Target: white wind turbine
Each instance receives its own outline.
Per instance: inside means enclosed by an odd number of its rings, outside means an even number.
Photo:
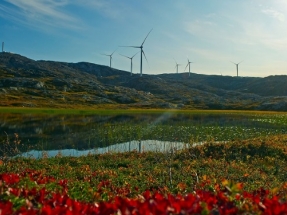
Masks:
[[[145,58],[147,62],[148,62],[145,54],[143,50],[143,45],[145,42],[148,36],[153,29],[151,29],[145,38],[141,45],[142,46],[121,46],[123,47],[127,47],[140,48],[141,50],[140,49],[141,54],[140,69],[140,76],[142,76],[142,56],[143,54]]]
[[[111,54],[110,55],[104,54],[101,55],[109,56],[110,58],[110,67],[111,69],[112,57],[112,56],[116,50]]]
[[[126,56],[121,54],[120,55],[125,57],[131,60],[131,76],[132,74],[133,64],[132,61],[134,56],[135,58],[135,55],[136,55],[140,52],[138,52],[135,54],[131,57]]]
[[[182,64],[178,64],[174,58],[176,65],[175,67],[178,74],[178,66]]]
[[[244,61],[242,61],[238,63],[237,64],[231,61],[230,62],[236,65],[237,75],[238,78],[238,65],[243,62]]]
[[[188,62],[185,68],[186,69],[188,65],[189,67],[189,77],[190,75],[190,64],[195,62],[190,62],[188,58],[187,61],[188,59]],[[185,70],[184,70],[184,71],[185,71]]]

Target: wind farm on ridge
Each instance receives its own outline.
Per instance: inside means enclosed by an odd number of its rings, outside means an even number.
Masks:
[[[143,49],[143,46],[147,39],[149,35],[153,29],[151,29],[146,36],[140,46],[120,46],[114,50],[111,54],[100,54],[103,55],[108,56],[110,59],[110,63],[109,65],[111,69],[112,67],[112,57],[115,52],[119,47],[121,48],[125,47],[126,48],[138,48],[141,50],[130,57],[120,53],[118,54],[120,55],[131,60],[130,69],[130,73],[132,76],[133,72],[133,59],[139,52],[140,54],[140,77],[142,77],[143,73],[143,54],[147,64],[148,62],[147,58]],[[187,57],[187,64],[183,72],[185,72],[188,66],[188,76],[190,77],[191,72],[191,68],[190,64],[195,62],[191,62]],[[236,65],[236,76],[239,77],[239,72],[238,65],[244,61],[240,61],[239,63],[235,63],[231,61],[230,62]],[[181,64],[178,64],[176,60],[173,58],[176,64],[175,66],[176,70],[176,73],[179,73],[178,68]],[[222,73],[221,74],[222,76]]]

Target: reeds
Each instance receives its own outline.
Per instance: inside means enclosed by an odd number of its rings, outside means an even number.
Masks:
[[[20,149],[19,151],[19,146],[21,142],[20,138],[19,140],[19,135],[16,133],[14,133],[14,137],[13,140],[10,140],[9,135],[4,131],[6,138],[2,141],[0,149],[0,160],[5,164],[9,159],[18,155],[21,154]]]

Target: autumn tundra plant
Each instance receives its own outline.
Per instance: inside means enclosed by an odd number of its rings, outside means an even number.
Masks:
[[[157,190],[147,190],[136,196],[130,196],[131,191],[129,187],[122,188],[113,186],[109,181],[102,181],[98,184],[93,193],[94,201],[81,201],[76,198],[72,198],[69,194],[69,190],[73,189],[68,186],[69,181],[65,179],[57,180],[54,178],[41,175],[38,171],[29,170],[20,174],[6,173],[0,174],[0,197],[0,210],[1,214],[45,214],[49,215],[64,214],[134,214],[142,215],[151,214],[229,214],[286,214],[287,203],[282,195],[273,195],[269,190],[261,189],[250,192],[245,191],[242,183],[232,183],[226,180],[213,186],[208,191],[201,188],[194,190],[193,192],[184,194],[180,193],[176,194],[168,193],[166,194]],[[86,190],[83,185],[80,190]]]
[[[21,141],[19,138],[19,135],[16,133],[14,133],[14,139],[12,140],[10,140],[9,136],[4,130],[4,132],[6,136],[4,140],[3,139],[1,144],[0,151],[0,160],[4,163],[5,163],[11,158],[20,154],[21,153],[19,149],[19,148]]]
[[[80,157],[61,157],[45,159],[31,159],[20,157],[9,160],[6,166],[0,166],[0,208],[1,214],[127,214],[279,214],[286,214],[287,208],[286,195],[287,191],[285,154],[278,153],[286,151],[287,136],[236,142],[228,144],[212,143],[194,147],[180,151],[171,149],[164,153],[156,152],[149,152],[109,153],[101,155],[92,155]],[[275,173],[274,164],[279,168]],[[232,150],[234,156],[227,155]],[[273,151],[276,151],[278,156],[274,156]]]

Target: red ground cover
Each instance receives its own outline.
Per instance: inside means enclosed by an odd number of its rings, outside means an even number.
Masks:
[[[252,192],[248,192],[244,191],[242,184],[231,184],[226,181],[220,185],[216,185],[212,191],[201,189],[196,189],[193,193],[183,194],[165,194],[158,191],[146,191],[140,195],[130,198],[123,196],[114,195],[109,201],[89,202],[80,202],[75,199],[71,199],[68,194],[67,180],[61,180],[57,181],[52,177],[45,177],[35,171],[29,170],[22,174],[5,173],[0,175],[0,215],[13,214],[41,214],[45,215],[68,214],[135,214],[141,215],[162,214],[265,214],[287,214],[287,204],[283,197],[279,195],[271,195],[269,191],[262,189]],[[55,183],[62,189],[54,190],[47,190],[45,185],[50,183]],[[33,183],[41,186],[35,187],[23,186],[22,180],[29,180]],[[110,186],[107,182],[100,186]]]

